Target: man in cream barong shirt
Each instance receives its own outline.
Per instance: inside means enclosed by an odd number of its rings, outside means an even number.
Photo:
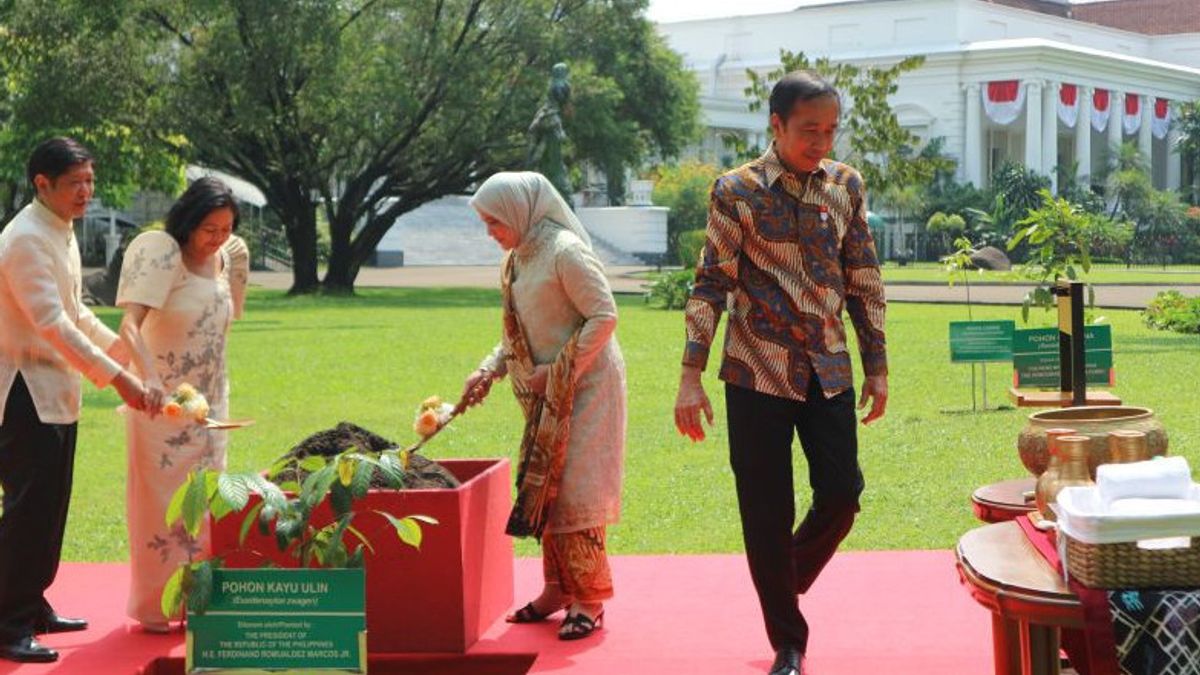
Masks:
[[[57,572],[70,495],[81,395],[81,373],[101,389],[111,383],[128,406],[143,409],[145,390],[140,380],[121,365],[129,359],[121,341],[82,303],[80,258],[71,220],[82,217],[93,194],[94,178],[91,155],[80,143],[63,137],[42,142],[31,155],[26,173],[37,198],[18,213],[0,234],[0,396],[0,486],[3,490],[3,513],[0,517],[0,658],[23,662],[56,661],[58,653],[36,641],[35,634],[84,630],[87,621],[59,617],[43,596]]]

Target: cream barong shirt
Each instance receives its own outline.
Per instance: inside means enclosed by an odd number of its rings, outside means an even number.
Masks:
[[[0,234],[0,421],[3,417],[9,393],[18,373],[23,375],[40,420],[47,424],[68,424],[78,421],[81,402],[81,373],[100,388],[106,387],[123,368],[105,353],[117,339],[116,334],[105,326],[82,301],[80,256],[71,221],[62,219],[36,200],[19,212]]]

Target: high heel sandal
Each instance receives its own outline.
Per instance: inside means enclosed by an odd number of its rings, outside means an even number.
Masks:
[[[588,637],[597,630],[603,628],[604,620],[604,610],[602,609],[594,619],[581,612],[574,614],[569,614],[563,621],[558,634],[559,640],[576,640]]]
[[[538,611],[531,601],[512,614],[505,616],[506,622],[515,624],[536,623],[544,621],[551,615],[562,609],[567,609],[569,605],[565,605],[560,608],[556,608],[544,613]]]

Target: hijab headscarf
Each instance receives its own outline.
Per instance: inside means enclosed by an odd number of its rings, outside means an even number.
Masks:
[[[484,181],[468,203],[478,211],[491,216],[517,231],[523,243],[531,231],[541,222],[548,221],[575,234],[590,250],[592,245],[590,237],[577,217],[547,178],[540,173],[524,171],[520,172],[498,172]]]

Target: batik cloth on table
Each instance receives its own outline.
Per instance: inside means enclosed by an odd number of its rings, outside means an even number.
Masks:
[[[1195,675],[1200,672],[1200,589],[1139,589],[1111,590],[1090,588],[1068,578],[1068,586],[1081,599],[1086,627],[1082,630],[1063,629],[1062,644],[1079,675]],[[1018,518],[1018,523],[1038,552],[1062,575],[1063,567],[1057,550],[1048,532],[1038,531],[1026,518]]]
[[[1200,592],[1193,590],[1153,590],[1106,591],[1110,611],[1118,661],[1122,673],[1165,675],[1194,675],[1200,672]]]

